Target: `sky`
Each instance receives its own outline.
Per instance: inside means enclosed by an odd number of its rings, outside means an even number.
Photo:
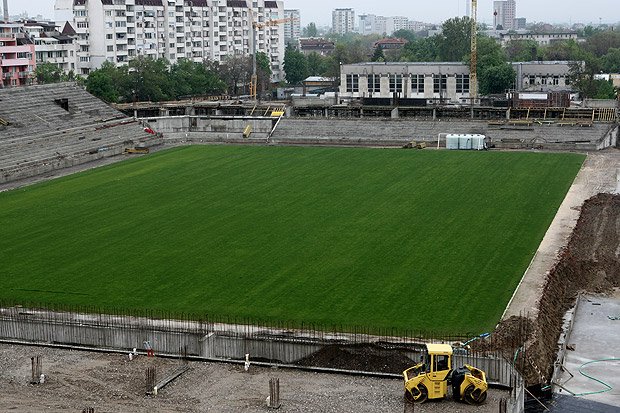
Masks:
[[[382,2],[375,0],[284,0],[285,8],[290,9],[300,9],[304,26],[313,21],[320,25],[331,25],[331,11],[335,8],[353,8],[357,15],[366,13],[387,16],[404,16],[411,19],[431,23],[439,23],[449,18],[465,14],[466,0],[386,0]],[[517,0],[517,17],[525,17],[530,22],[543,21],[553,23],[589,23],[598,24],[600,20],[604,23],[614,23],[620,20],[620,13],[618,13],[618,0]],[[9,0],[9,8],[11,16],[26,11],[32,16],[40,14],[49,19],[53,19],[54,0]],[[478,0],[478,15],[481,22],[493,23],[493,0]]]

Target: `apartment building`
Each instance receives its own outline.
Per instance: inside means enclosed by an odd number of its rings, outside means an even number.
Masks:
[[[359,16],[358,32],[363,35],[375,34],[384,35],[391,35],[395,32],[401,30],[410,30],[415,32],[423,30],[429,25],[424,23],[410,20],[406,17],[400,16],[392,16],[388,17],[371,14],[365,14]]]
[[[351,8],[341,8],[333,10],[332,15],[332,30],[334,33],[341,34],[352,33],[355,29],[355,11]]]
[[[37,64],[46,63],[54,64],[65,72],[76,71],[77,65],[77,58],[75,36],[75,32],[71,26],[66,22],[61,32],[57,28],[54,22],[47,22],[25,21],[23,25],[24,30],[35,45],[35,59]]]
[[[301,36],[301,15],[300,10],[296,9],[284,9],[284,15],[285,19],[290,19],[284,23],[284,39],[286,44],[296,44]]]
[[[32,83],[34,78],[34,71],[36,67],[35,56],[35,46],[24,31],[23,24],[7,22],[0,22],[0,71],[1,87],[7,87],[27,85]]]
[[[263,23],[284,18],[283,1],[257,0],[72,0],[56,0],[56,15],[58,20],[68,18],[77,35],[77,73],[85,75],[98,68],[106,61],[122,65],[139,56],[149,56],[155,58],[167,58],[172,64],[181,59],[188,59],[198,62],[205,60],[222,61],[228,56],[240,55],[249,56],[254,50],[268,54],[271,64],[273,82],[278,82],[284,78],[283,63],[285,46],[283,24],[269,25]]]

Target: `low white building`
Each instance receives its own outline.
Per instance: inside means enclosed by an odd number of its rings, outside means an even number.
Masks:
[[[361,98],[366,97],[389,98],[395,95],[401,98],[420,98],[455,103],[470,102],[470,75],[469,66],[459,62],[370,62],[366,63],[341,65],[341,81],[339,91],[342,98]],[[569,62],[557,61],[545,61],[543,62],[518,62],[513,64],[516,74],[514,88],[518,91],[539,91],[546,92],[570,90],[569,74],[570,66]]]
[[[391,97],[395,94],[402,98],[413,98],[440,99],[457,102],[468,99],[470,91],[469,67],[459,62],[405,63],[368,62],[356,64],[342,65],[341,70],[340,96],[345,97]]]
[[[529,40],[535,41],[540,46],[547,46],[557,42],[571,40],[578,41],[578,34],[575,32],[563,32],[541,33],[519,32],[500,32],[498,34],[501,45],[506,46],[510,41]]]

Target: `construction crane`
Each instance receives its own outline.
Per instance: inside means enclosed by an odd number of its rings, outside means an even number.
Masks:
[[[252,60],[253,68],[252,75],[250,85],[250,95],[253,100],[256,100],[257,96],[257,81],[258,83],[257,74],[257,30],[267,27],[276,26],[287,22],[291,22],[297,19],[293,17],[278,19],[269,20],[264,22],[252,22],[252,50]]]
[[[472,107],[478,97],[477,65],[477,0],[471,0],[471,47],[470,70],[470,93],[471,101]]]

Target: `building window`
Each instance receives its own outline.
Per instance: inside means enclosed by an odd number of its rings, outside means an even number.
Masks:
[[[372,93],[380,93],[381,89],[380,82],[381,76],[378,74],[372,74],[368,76],[368,91]]]
[[[400,75],[390,75],[389,77],[390,93],[394,93],[395,92],[399,93],[403,91],[403,76],[399,74]]]
[[[456,93],[469,93],[470,89],[470,80],[469,75],[463,74],[457,74],[456,77]]]
[[[424,89],[425,77],[424,75],[412,75],[411,78],[412,89],[412,93],[424,93]]]
[[[559,85],[559,81],[560,77],[558,76],[553,76],[553,85]]]
[[[351,92],[356,93],[354,92],[359,92],[359,75],[355,74],[350,74],[346,76],[346,80],[347,92]]]
[[[545,76],[541,77],[541,85],[547,85],[547,77],[543,77]]]
[[[434,93],[440,93],[447,90],[447,75],[433,75]]]

